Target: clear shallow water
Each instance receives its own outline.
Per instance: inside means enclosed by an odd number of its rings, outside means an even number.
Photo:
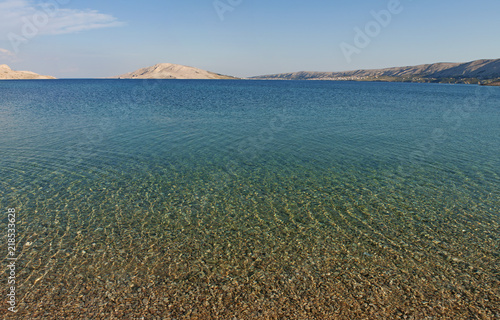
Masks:
[[[173,318],[328,318],[377,317],[500,318],[499,262],[500,190],[500,91],[496,88],[459,85],[364,83],[339,82],[58,80],[54,81],[6,81],[0,83],[1,208],[15,207],[18,213],[18,299],[21,304],[18,316],[49,317],[58,314],[77,319],[77,315],[114,317],[143,316]],[[0,228],[8,229],[4,218]]]

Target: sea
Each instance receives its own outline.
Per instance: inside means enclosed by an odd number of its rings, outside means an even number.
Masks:
[[[0,229],[4,270],[1,280],[0,315],[7,319],[453,319],[500,319],[500,88],[471,85],[320,81],[201,80],[68,80],[21,80],[0,82]],[[8,282],[12,274],[11,261],[15,261],[14,284]],[[14,290],[15,313],[10,309]]]

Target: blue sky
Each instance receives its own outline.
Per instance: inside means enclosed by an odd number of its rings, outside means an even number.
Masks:
[[[485,58],[500,58],[500,42],[498,37],[500,4],[499,0],[433,0],[360,0],[356,1],[300,0],[124,0],[120,1],[102,0],[0,0],[0,64],[5,63],[18,70],[29,70],[62,78],[103,77],[117,75],[162,62],[179,63],[229,75],[246,76],[295,71],[337,71],[442,62],[462,62]],[[385,15],[384,25],[376,20],[371,11],[378,13],[383,10],[390,13],[390,22]],[[361,30],[370,43],[362,42],[362,46],[356,46],[355,37]],[[342,48],[351,48],[346,55]]]

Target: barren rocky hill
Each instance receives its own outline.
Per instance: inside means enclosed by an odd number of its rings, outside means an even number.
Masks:
[[[415,66],[397,67],[380,69],[360,70],[340,72],[301,72],[274,74],[252,77],[252,79],[302,80],[369,80],[392,81],[420,81],[424,82],[436,80],[437,81],[447,79],[450,81],[462,79],[471,79],[484,80],[500,78],[500,59],[490,60],[483,59],[465,63],[443,63],[427,64]]]
[[[2,64],[4,65],[0,65],[0,80],[7,80],[28,79],[55,79],[54,77],[48,76],[44,76],[28,71],[15,71],[11,69],[8,65]]]
[[[114,77],[120,79],[238,79],[233,77],[223,75],[200,69],[192,67],[168,63],[162,63],[153,66],[144,68],[118,76]]]

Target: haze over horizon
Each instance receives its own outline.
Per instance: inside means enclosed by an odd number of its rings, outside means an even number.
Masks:
[[[440,62],[465,62],[474,60],[499,58],[500,44],[495,39],[500,23],[497,17],[500,7],[499,1],[485,0],[478,4],[463,0],[455,1],[445,0],[438,3],[427,0],[414,1],[408,0],[358,1],[354,3],[313,0],[306,2],[295,0],[266,2],[262,0],[247,1],[243,0],[151,1],[140,2],[129,0],[119,2],[88,0],[45,0],[40,3],[29,0],[2,0],[0,4],[0,64],[7,64],[17,70],[27,70],[60,78],[110,77],[161,63],[173,63],[195,67],[227,75],[243,77],[297,71],[341,71],[415,65]]]

